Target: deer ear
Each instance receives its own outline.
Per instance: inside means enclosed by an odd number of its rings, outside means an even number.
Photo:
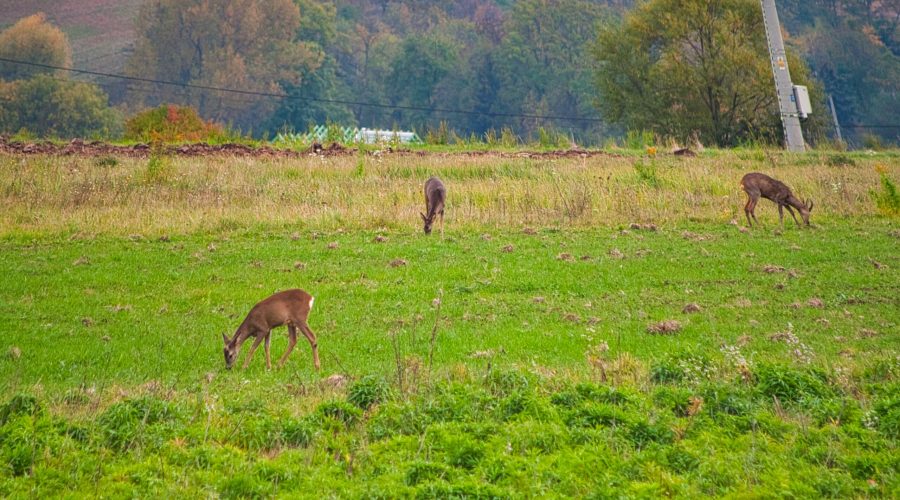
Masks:
[[[228,337],[225,333],[222,333],[223,340],[225,345],[228,345],[230,341]]]

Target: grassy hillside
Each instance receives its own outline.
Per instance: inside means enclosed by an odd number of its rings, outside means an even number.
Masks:
[[[320,157],[270,161],[228,157],[127,159],[1,155],[0,284],[0,496],[64,495],[249,497],[279,495],[329,497],[711,496],[897,497],[900,424],[900,256],[900,224],[875,207],[880,172],[897,180],[900,166],[893,157],[854,157],[851,165],[828,156],[717,152],[689,160],[601,157],[553,161],[457,156]],[[317,297],[309,325],[318,334],[323,370],[314,372],[308,344],[301,340],[285,369],[265,371],[262,348],[248,370],[224,370],[221,333],[232,333],[253,304],[276,290],[301,286]],[[764,226],[747,231],[730,223],[743,201],[735,182],[748,168],[774,172],[816,202],[812,228],[778,227],[774,207],[763,200],[757,212]],[[445,235],[423,236],[418,226],[421,180],[438,172],[450,191]],[[281,328],[273,333],[272,354],[277,360],[287,344]],[[585,193],[584,210],[572,206]]]

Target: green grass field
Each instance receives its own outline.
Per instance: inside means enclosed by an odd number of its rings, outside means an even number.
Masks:
[[[0,229],[0,496],[437,497],[701,496],[896,497],[900,492],[897,441],[900,431],[900,224],[877,207],[879,174],[896,180],[900,167],[894,157],[856,158],[853,166],[835,166],[814,155],[787,158],[772,167],[762,154],[723,154],[680,162],[670,159],[602,158],[553,162],[442,157],[310,159],[294,163],[211,158],[98,161],[84,158],[0,157]],[[309,347],[302,338],[284,370],[265,371],[262,348],[248,370],[224,370],[221,333],[232,334],[252,305],[279,289],[304,288],[316,297],[309,324],[318,335],[323,371],[314,372]],[[777,172],[817,202],[812,228],[778,227],[776,209],[764,199],[757,210],[764,227],[745,231],[733,224],[743,201],[735,186],[743,168]],[[432,170],[446,179],[450,194],[445,238],[422,235],[417,224],[421,180]],[[275,330],[271,354],[277,360],[286,346],[286,332]],[[678,321],[677,332],[651,333],[663,321]],[[655,229],[629,227],[629,222],[656,223]]]

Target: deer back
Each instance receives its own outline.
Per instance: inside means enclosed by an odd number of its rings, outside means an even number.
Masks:
[[[746,174],[741,181],[741,188],[751,196],[759,196],[780,203],[784,202],[793,196],[790,189],[783,183],[765,174],[755,172]]]
[[[431,217],[437,212],[441,211],[444,206],[446,195],[446,188],[440,179],[432,175],[426,182],[424,188],[424,192],[426,201],[427,213],[427,217]]]

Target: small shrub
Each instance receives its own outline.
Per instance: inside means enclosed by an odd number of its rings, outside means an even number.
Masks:
[[[193,108],[168,104],[144,111],[127,120],[125,138],[129,140],[148,142],[216,141],[227,140],[230,136],[223,127],[214,123],[203,120]]]

